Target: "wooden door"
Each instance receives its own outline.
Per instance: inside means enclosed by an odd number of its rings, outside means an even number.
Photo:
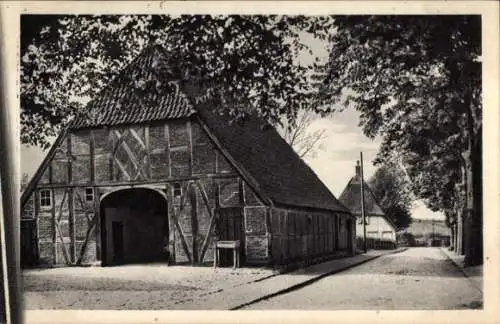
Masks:
[[[222,208],[218,209],[218,223],[217,225],[218,241],[233,241],[240,240],[240,262],[244,262],[244,245],[245,247],[244,238],[243,213],[243,209],[239,207],[232,208]],[[233,261],[232,251],[228,249],[222,249],[220,252],[220,266],[231,266]]]

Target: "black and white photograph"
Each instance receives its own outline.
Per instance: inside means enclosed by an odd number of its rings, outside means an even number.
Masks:
[[[194,310],[421,311],[484,311],[486,282],[482,270],[490,256],[486,244],[484,180],[483,122],[498,124],[495,118],[487,121],[484,101],[485,19],[481,13],[465,13],[365,14],[361,12],[290,13],[213,13],[209,11],[126,13],[95,12],[95,8],[89,12],[22,12],[19,16],[18,57],[19,61],[20,209],[20,259],[23,307],[27,311],[93,310],[148,311]],[[168,0],[158,8],[168,8]]]

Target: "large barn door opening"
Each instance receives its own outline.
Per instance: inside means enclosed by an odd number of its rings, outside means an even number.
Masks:
[[[244,262],[244,248],[245,244],[244,239],[243,212],[243,208],[237,207],[232,208],[218,208],[218,222],[217,226],[218,238],[221,241],[233,241],[240,240],[240,262]],[[233,259],[232,251],[225,249],[220,249],[220,266],[231,266],[233,263],[232,257]]]
[[[135,263],[168,262],[167,246],[169,235],[167,208],[167,201],[161,194],[151,189],[138,188],[117,191],[110,194],[101,201],[101,228],[102,266]]]
[[[112,255],[114,264],[119,264],[123,263],[124,259],[124,251],[123,228],[123,222],[119,221],[112,221],[112,227],[111,225],[112,234],[111,232],[112,237],[113,249]]]

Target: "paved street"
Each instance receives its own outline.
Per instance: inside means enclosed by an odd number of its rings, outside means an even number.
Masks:
[[[384,256],[346,271],[329,276],[303,288],[250,305],[245,308],[258,310],[277,309],[339,310],[358,309],[402,310],[409,309],[458,309],[482,307],[482,292],[472,284],[452,262],[437,248],[411,248],[404,252]]]
[[[272,275],[273,271],[269,269],[255,268],[245,268],[234,270],[230,268],[221,268],[182,266],[168,266],[160,264],[128,265],[117,267],[65,267],[49,269],[32,269],[23,271],[24,305],[27,310],[40,309],[113,309],[117,310],[138,309],[183,309],[186,303],[196,301],[201,295],[243,285],[254,280],[261,280]]]

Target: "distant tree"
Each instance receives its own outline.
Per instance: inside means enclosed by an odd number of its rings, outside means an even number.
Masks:
[[[416,195],[425,200],[429,207],[443,211],[449,209],[448,203],[455,194],[463,195],[465,199],[456,199],[452,202],[465,201],[463,206],[453,206],[453,210],[461,212],[462,207],[468,221],[465,229],[471,233],[466,248],[466,264],[470,265],[482,263],[482,215],[476,206],[481,198],[473,193],[481,176],[472,165],[480,158],[473,147],[481,133],[482,116],[481,89],[481,16],[450,15],[446,16],[353,16],[335,17],[336,33],[330,37],[331,49],[328,63],[317,70],[325,73],[318,102],[334,108],[340,103],[360,111],[360,124],[368,137],[380,136],[383,142],[378,155],[378,162],[382,163],[390,159],[394,151],[401,155],[412,181],[416,183]],[[454,192],[457,182],[462,182],[464,190]]]
[[[415,246],[416,244],[415,237],[413,234],[409,233],[401,233],[397,235],[398,241],[398,243],[403,244],[410,246]]]
[[[317,150],[323,148],[323,142],[327,137],[326,130],[325,128],[315,129],[311,129],[312,123],[320,117],[312,111],[300,110],[295,121],[290,122],[285,118],[277,128],[280,135],[284,138],[287,143],[291,145],[298,155],[302,158],[309,156],[314,156],[317,152]]]
[[[375,173],[369,181],[369,185],[373,193],[377,199],[380,205],[386,214],[395,224],[398,230],[402,230],[408,228],[412,221],[410,210],[412,202],[412,197],[409,185],[405,178],[404,172],[395,165],[383,165],[378,168]]]

